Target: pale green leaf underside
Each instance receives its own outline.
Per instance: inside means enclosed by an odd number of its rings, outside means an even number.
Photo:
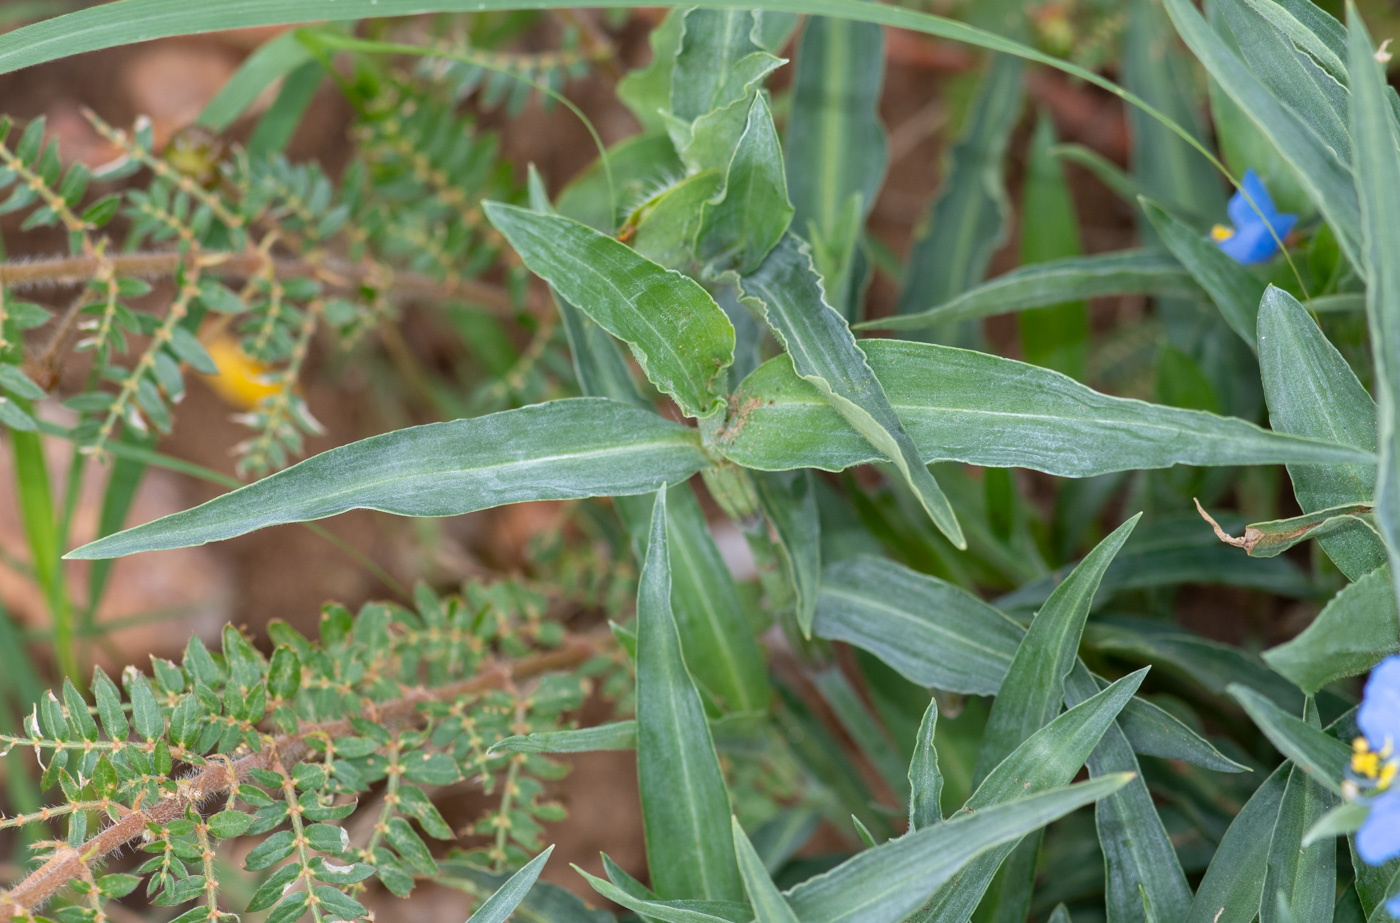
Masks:
[[[934,345],[888,340],[861,340],[861,346],[901,421],[926,461],[952,460],[990,467],[1024,467],[1066,477],[1086,477],[1120,470],[1167,467],[1177,464],[1206,466],[1287,463],[1375,463],[1371,453],[1334,443],[1268,432],[1243,420],[1103,395],[1059,373],[983,353]],[[794,375],[788,357],[777,357],[763,365],[742,382],[731,404],[735,409],[715,447],[741,465],[768,470],[807,466],[833,471],[882,459],[813,386]]]
[[[708,464],[693,430],[667,421],[653,413],[605,399],[583,398],[551,402],[471,419],[406,428],[333,449],[194,508],[116,534],[77,549],[68,557],[84,559],[109,558],[145,551],[185,547],[226,539],[268,526],[314,520],[361,508],[412,516],[449,516],[521,501],[638,494],[656,490],[663,484],[681,482]]]

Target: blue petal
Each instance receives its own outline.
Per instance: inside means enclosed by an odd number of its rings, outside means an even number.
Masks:
[[[1378,866],[1400,855],[1400,790],[1393,790],[1381,795],[1372,802],[1367,819],[1355,836],[1356,852],[1367,865]]]
[[[1241,183],[1242,192],[1238,190],[1231,198],[1228,205],[1228,212],[1231,222],[1239,231],[1255,224],[1260,224],[1267,221],[1271,223],[1278,213],[1272,199],[1259,176],[1251,169],[1246,171]],[[1246,199],[1245,194],[1253,201],[1253,205]]]
[[[1383,748],[1388,740],[1400,749],[1400,656],[1390,656],[1374,668],[1366,685],[1362,704],[1357,712],[1357,723],[1361,731],[1375,748]]]
[[[1233,236],[1219,243],[1220,249],[1233,259],[1242,264],[1248,265],[1266,262],[1279,252],[1278,244],[1266,225],[1261,222],[1254,222],[1237,230]]]

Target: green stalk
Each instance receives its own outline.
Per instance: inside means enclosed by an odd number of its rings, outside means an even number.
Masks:
[[[62,552],[48,474],[38,433],[11,430],[10,434],[15,463],[16,484],[22,520],[36,575],[46,598],[54,628],[54,654],[61,673],[77,682],[80,678],[71,607],[60,561]]]

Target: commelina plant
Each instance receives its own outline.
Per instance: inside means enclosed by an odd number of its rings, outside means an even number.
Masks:
[[[66,243],[64,252],[0,264],[0,410],[30,559],[4,562],[37,583],[49,613],[51,663],[30,663],[18,625],[0,610],[12,881],[0,894],[0,920],[348,921],[413,912],[393,903],[428,882],[461,890],[471,920],[857,923],[1108,920],[1114,923],[1324,923],[1400,917],[1400,802],[1395,783],[1400,693],[1400,100],[1384,75],[1389,56],[1351,3],[1329,12],[1305,0],[939,3],[948,17],[862,0],[775,0],[762,9],[675,5],[650,30],[648,63],[624,74],[616,52],[626,13],[520,0],[114,0],[0,34],[0,73],[155,37],[293,24],[255,52],[199,118],[203,130],[158,148],[150,124],[91,123],[122,155],[98,173],[65,164],[41,121],[0,131],[0,209]],[[314,638],[276,621],[254,638],[234,628],[114,677],[92,666],[112,558],[203,544],[359,509],[436,518],[538,500],[568,501],[565,527],[537,542],[527,574],[324,613]],[[947,97],[964,100],[933,201],[906,257],[885,244],[871,222],[894,145],[880,117],[889,28],[988,52]],[[543,882],[567,755],[597,749],[635,753],[645,875],[584,856],[571,890]],[[237,452],[250,482],[154,522],[128,523],[136,489],[153,466],[221,478],[159,451],[191,373],[221,377],[251,432]],[[500,107],[506,126],[534,97],[580,116],[566,81],[590,72],[608,80],[638,126],[576,177],[546,176],[509,162],[473,114]],[[383,354],[436,421],[348,443],[289,465],[318,426],[302,386],[312,352],[340,348],[353,366]],[[1027,113],[1027,79],[1048,69],[1121,98],[1133,137],[1126,171]],[[1141,246],[1084,255],[1065,163],[1090,170],[1133,211]],[[281,153],[326,80],[352,110],[349,165],[335,175]],[[449,374],[427,369],[398,335],[407,310],[452,327],[468,360]],[[94,470],[105,485],[96,541],[74,540],[79,484]],[[988,276],[1012,220],[1008,161],[1019,159],[1019,267]],[[747,546],[755,575],[736,579],[714,536],[721,527]],[[217,139],[278,80],[246,146]],[[470,787],[484,813],[451,823],[444,796]],[[1091,315],[1089,298],[1136,295],[1137,311]],[[68,451],[63,490],[54,491],[53,446]],[[513,52],[522,30],[554,51]],[[611,711],[579,727],[589,699]],[[991,338],[981,320],[1014,314]]]

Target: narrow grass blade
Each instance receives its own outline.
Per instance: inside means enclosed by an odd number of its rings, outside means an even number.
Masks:
[[[519,870],[472,914],[466,923],[505,923],[524,899],[542,871],[554,847],[552,845]]]

